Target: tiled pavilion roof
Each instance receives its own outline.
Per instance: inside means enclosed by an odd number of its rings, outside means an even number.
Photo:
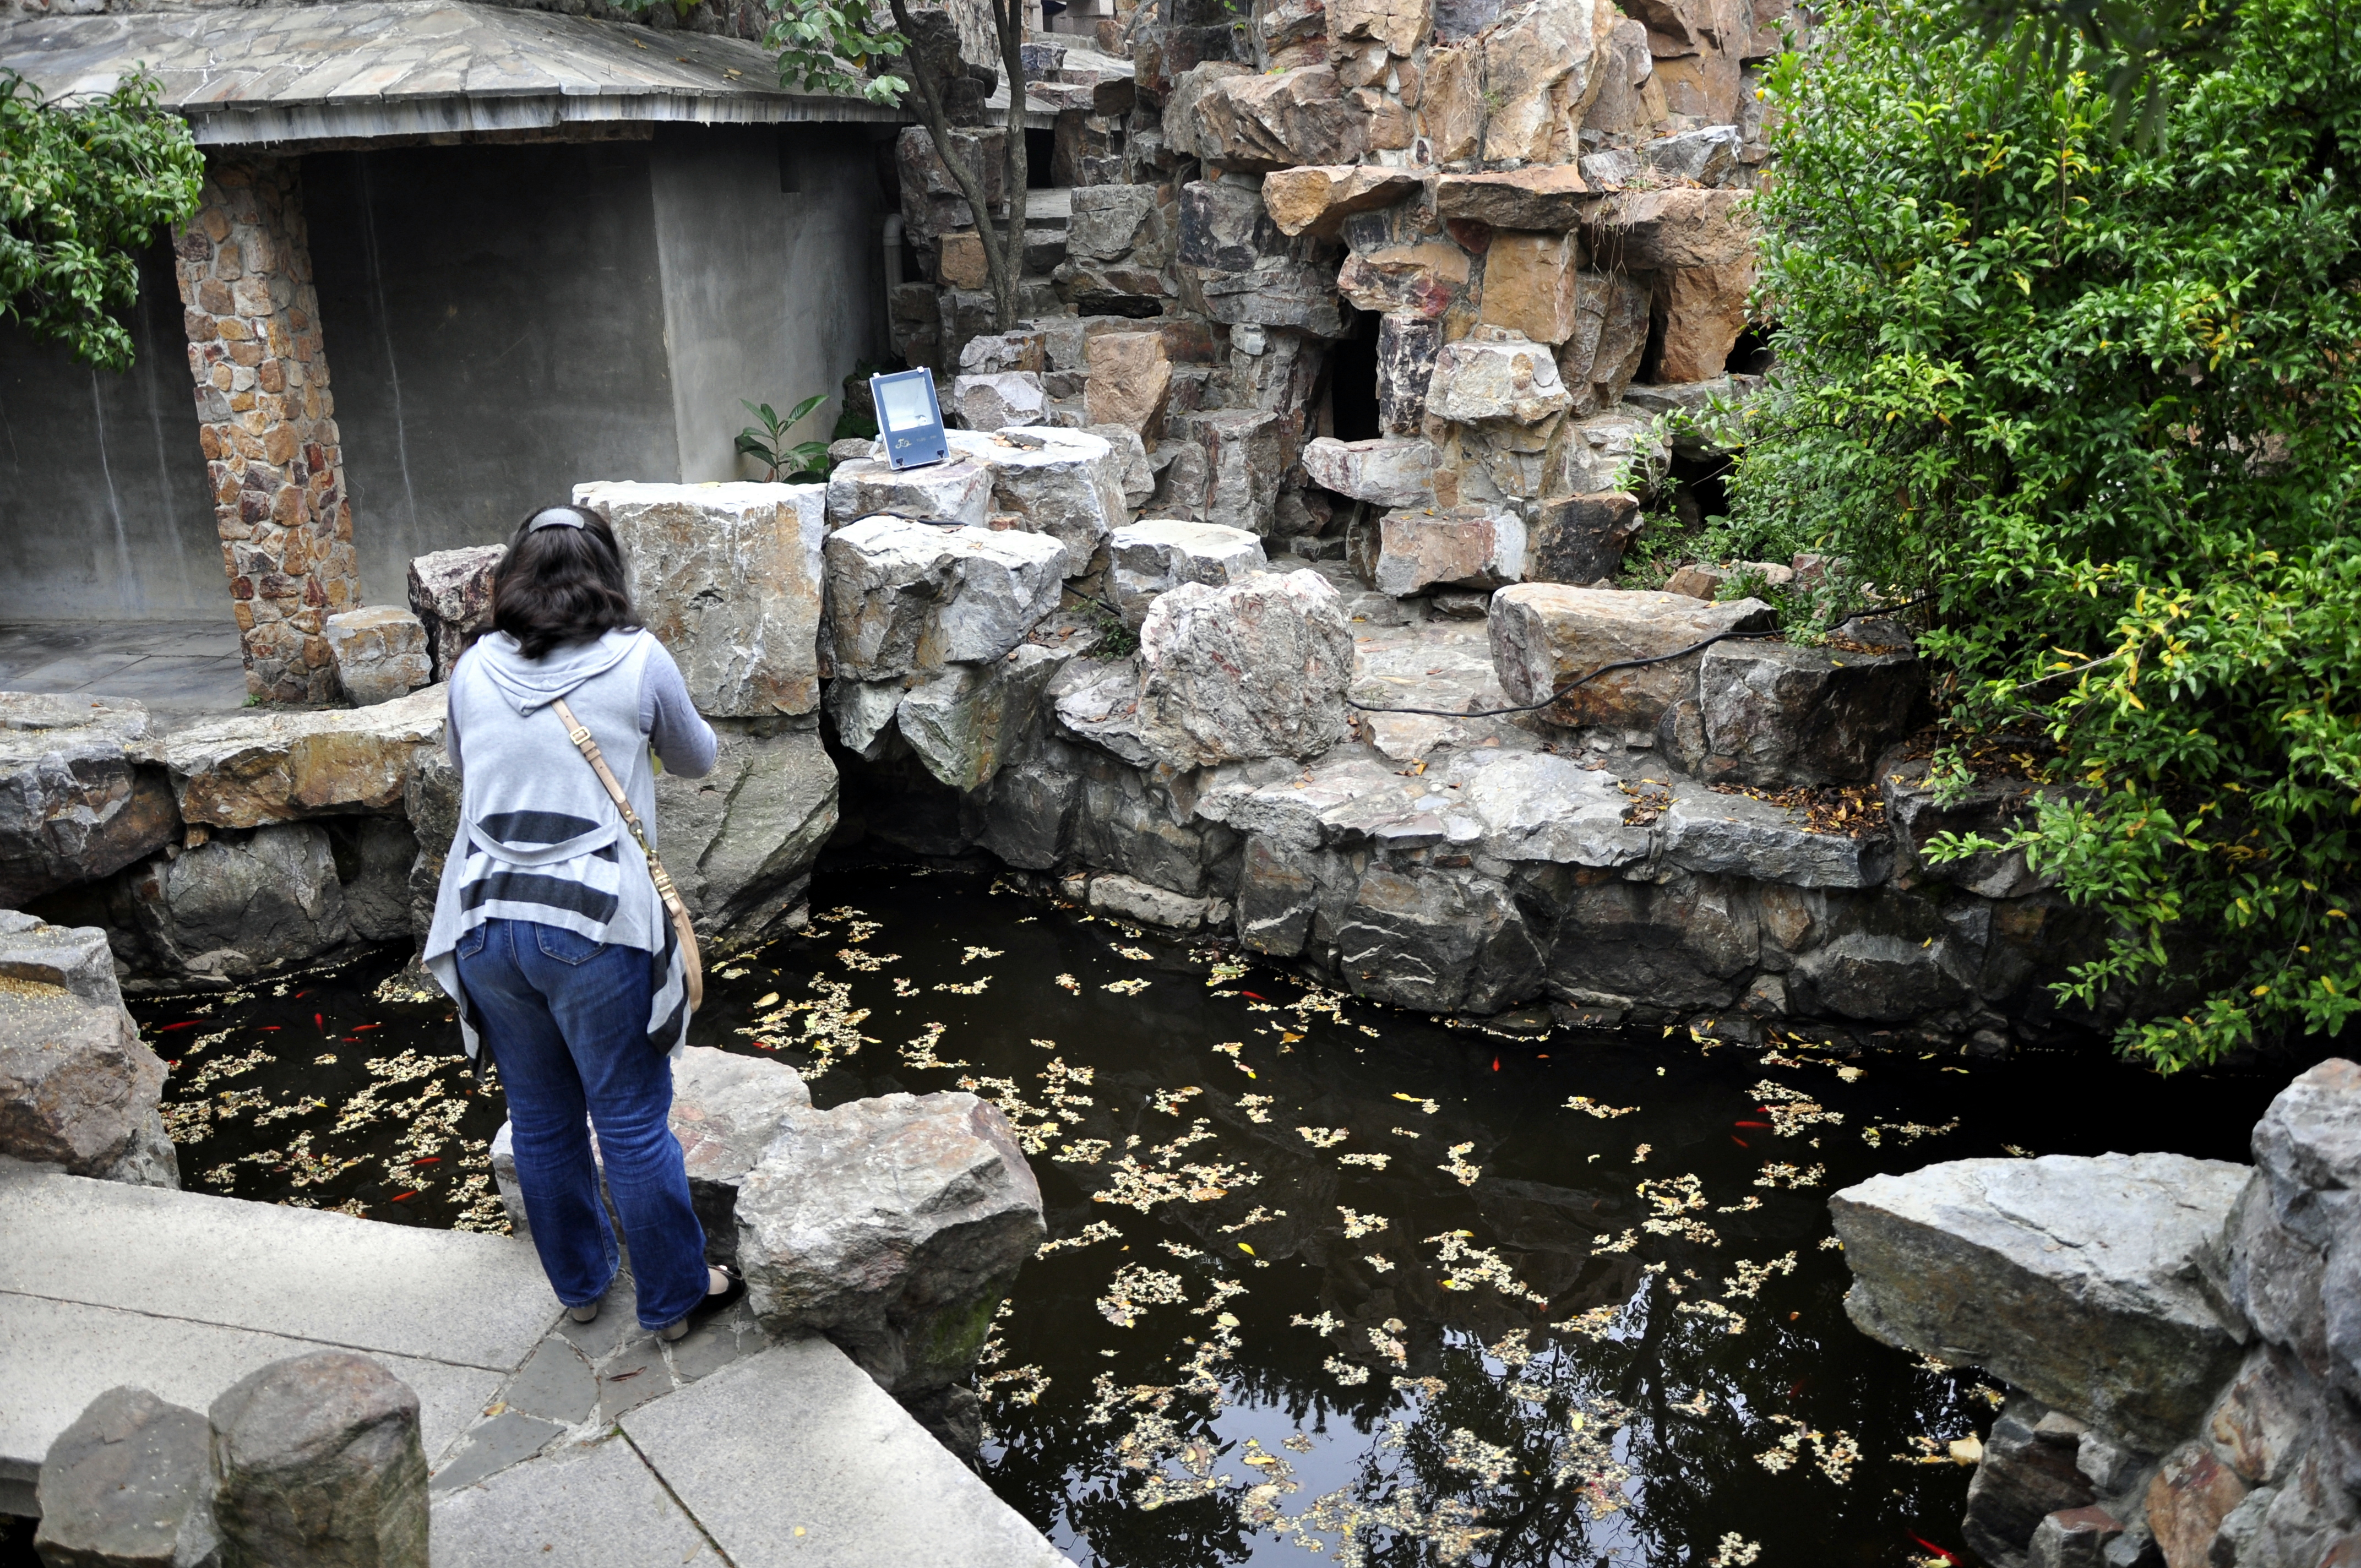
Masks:
[[[771,124],[797,121],[906,121],[907,114],[856,98],[783,91],[771,53],[746,39],[652,29],[464,0],[329,0],[316,5],[192,8],[27,18],[0,24],[0,61],[51,93],[106,91],[137,66],[159,80],[164,103],[189,117],[199,144],[223,146],[536,132],[651,123]]]

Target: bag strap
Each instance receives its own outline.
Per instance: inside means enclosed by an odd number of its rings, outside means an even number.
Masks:
[[[566,728],[568,738],[591,766],[645,858],[650,875],[661,900],[676,928],[690,944],[686,952],[693,1010],[702,1003],[701,968],[695,949],[690,916],[671,878],[645,836],[642,824],[590,731],[577,720],[567,704],[561,698],[553,700],[551,707]]]

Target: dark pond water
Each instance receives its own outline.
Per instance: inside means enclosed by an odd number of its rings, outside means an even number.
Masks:
[[[1007,892],[988,874],[847,867],[819,876],[813,931],[715,975],[697,1042],[774,1053],[807,1073],[822,1105],[877,1092],[972,1087],[1006,1109],[1034,1154],[1055,1245],[1025,1271],[986,1367],[991,1483],[1081,1563],[1146,1568],[1277,1563],[1547,1564],[1907,1564],[1952,1550],[1968,1475],[1949,1446],[1988,1429],[1995,1392],[1978,1378],[1874,1345],[1847,1323],[1826,1195],[1869,1174],[1947,1158],[2151,1147],[2243,1159],[2247,1129],[2289,1071],[2159,1079],[2092,1055],[2012,1060],[1705,1048],[1683,1036],[1507,1038],[1354,1002],[1199,942],[1166,940]],[[169,1059],[187,1185],[405,1223],[500,1228],[482,1159],[500,1101],[454,1069],[448,1009],[372,1001],[390,959],[269,987],[200,1013],[169,1001],[135,1008]]]

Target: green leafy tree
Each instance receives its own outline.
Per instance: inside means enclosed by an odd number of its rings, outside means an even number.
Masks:
[[[2035,16],[1985,38],[1971,7],[1839,0],[1807,51],[1785,55],[1772,71],[1777,175],[1754,203],[1766,235],[1760,310],[1774,321],[1780,370],[1752,411],[1724,543],[1736,554],[1784,545],[1840,553],[1861,580],[1931,598],[1926,653],[1950,667],[1949,722],[1960,735],[2037,732],[2048,741],[2044,803],[2012,839],[2067,896],[2105,916],[2105,950],[2072,970],[2062,990],[2120,1020],[2119,1043],[2169,1070],[2296,1031],[2338,1032],[2361,1003],[2361,7],[2345,0],[2247,0],[2227,19],[2147,40],[2140,69],[2161,109],[2143,137],[2121,137],[2113,90],[2125,52],[2071,38],[2062,72],[2022,69],[2057,18]]]
[[[120,372],[134,363],[133,340],[118,317],[137,301],[137,253],[159,229],[184,222],[196,209],[203,162],[183,121],[158,108],[155,81],[136,72],[104,97],[49,101],[17,73],[0,67],[0,307],[38,337],[62,342],[83,362]]]
[[[906,0],[889,0],[892,27],[866,0],[768,0],[774,18],[764,41],[779,50],[782,84],[832,93],[859,92],[873,101],[897,104],[913,90],[920,123],[971,209],[983,249],[998,331],[1012,330],[1019,314],[1018,284],[1022,271],[1027,157],[1019,115],[1012,113],[1002,146],[1003,190],[1010,194],[1006,221],[995,225],[987,194],[986,171],[974,164],[952,137],[953,96],[966,71],[948,15],[937,11],[921,21]],[[990,0],[1001,80],[1010,85],[1011,101],[1021,108],[1024,93],[1023,47],[1025,29],[1023,0]]]

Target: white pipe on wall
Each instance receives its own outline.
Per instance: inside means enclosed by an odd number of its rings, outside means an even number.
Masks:
[[[902,255],[905,220],[897,214],[888,214],[884,219],[882,228],[882,255],[884,280],[884,309],[879,352],[880,360],[893,352],[892,302],[895,291],[903,281]]]

